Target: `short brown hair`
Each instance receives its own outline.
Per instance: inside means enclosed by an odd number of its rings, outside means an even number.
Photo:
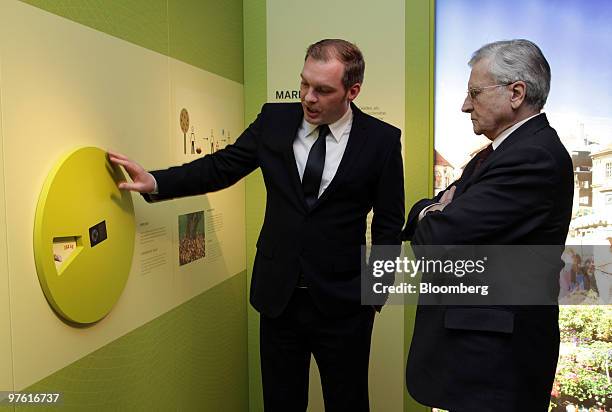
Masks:
[[[363,83],[365,68],[365,62],[362,54],[359,48],[354,44],[341,39],[323,39],[309,46],[306,53],[305,60],[310,57],[316,60],[326,62],[333,58],[337,59],[344,64],[344,73],[342,81],[344,87],[347,90],[356,83]]]

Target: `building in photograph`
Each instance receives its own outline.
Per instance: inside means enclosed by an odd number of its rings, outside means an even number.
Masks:
[[[434,193],[437,194],[441,191],[448,187],[455,179],[455,170],[451,163],[446,160],[438,151],[434,150]]]
[[[591,213],[592,203],[592,163],[591,152],[588,150],[574,150],[572,153],[572,161],[574,173],[574,203],[572,213],[573,217],[579,216]]]
[[[591,244],[599,244],[607,242],[607,238],[612,238],[612,145],[607,146],[588,155],[588,151],[573,151],[572,156],[575,183],[573,219],[570,226],[569,237]],[[589,172],[587,156],[590,157],[591,169]]]

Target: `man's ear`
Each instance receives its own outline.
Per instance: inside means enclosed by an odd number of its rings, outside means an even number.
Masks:
[[[511,93],[512,91],[511,100],[511,105],[514,110],[518,109],[522,104],[525,98],[526,94],[526,90],[527,84],[523,81],[518,81],[511,84]]]
[[[360,83],[356,83],[350,87],[347,92],[347,98],[349,102],[352,102],[358,95],[360,93],[361,85]]]

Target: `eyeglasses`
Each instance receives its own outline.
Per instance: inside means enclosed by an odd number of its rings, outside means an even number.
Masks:
[[[513,83],[505,83],[503,84],[498,84],[489,86],[479,87],[468,88],[467,92],[467,96],[472,100],[473,100],[486,89],[488,89],[507,86]]]

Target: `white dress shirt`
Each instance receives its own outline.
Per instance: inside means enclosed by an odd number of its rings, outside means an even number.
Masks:
[[[336,173],[347,145],[351,128],[352,127],[353,115],[350,106],[346,113],[337,121],[329,125],[330,131],[326,137],[326,150],[324,167],[318,196],[320,196],[329,185]],[[293,143],[293,149],[300,180],[302,180],[308,157],[311,148],[314,144],[318,137],[318,126],[308,123],[304,118]]]
[[[492,150],[496,150],[502,142],[516,130],[525,123],[531,119],[543,113],[538,113],[531,116],[515,124],[503,131],[493,140],[492,145]]]

